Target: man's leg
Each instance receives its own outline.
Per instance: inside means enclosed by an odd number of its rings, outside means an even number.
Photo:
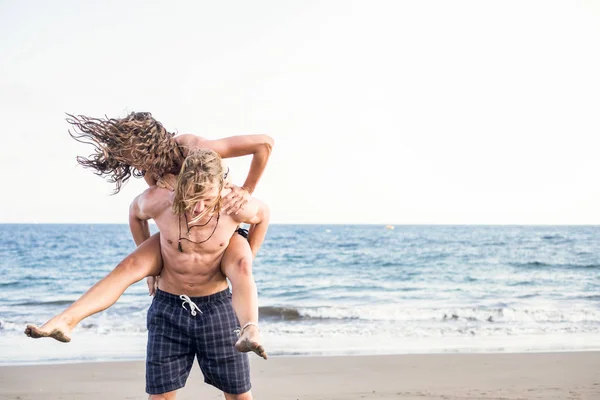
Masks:
[[[71,333],[75,326],[85,318],[112,306],[129,286],[149,275],[158,275],[162,267],[162,259],[160,251],[160,237],[157,233],[143,243],[132,253],[119,263],[117,267],[104,278],[96,284],[64,311],[51,319],[40,327],[28,325],[25,331],[26,335],[33,338],[50,337],[63,342],[69,342]]]
[[[167,293],[159,290],[155,296],[149,309],[147,318],[148,338],[146,354],[146,393],[150,394],[150,399],[175,399],[176,393],[175,391],[184,387],[194,362],[196,348],[195,343],[195,338],[189,330],[190,323],[196,318],[181,306],[181,301],[178,295]]]
[[[204,382],[211,385],[228,395],[235,395],[239,396],[249,393],[251,389],[249,357],[247,353],[240,352],[234,347],[238,337],[235,332],[239,323],[232,306],[231,293],[227,290],[211,296],[209,300],[203,304],[197,303],[203,311],[201,324],[197,325],[195,335],[196,341],[196,353],[199,365],[204,376]]]
[[[258,307],[257,288],[252,273],[252,266],[253,256],[249,245],[246,239],[242,236],[235,233],[231,239],[228,247],[223,257],[221,264],[221,269],[230,281],[232,286],[232,305],[241,327],[246,327],[242,331],[240,337],[235,346],[238,351],[245,352],[253,351],[260,356],[267,359],[267,354],[261,343],[261,339],[258,327]],[[256,325],[245,325],[249,323]]]
[[[247,392],[243,394],[237,395],[225,393],[224,394],[226,400],[252,400],[253,398],[250,390]]]
[[[167,393],[155,395],[149,395],[149,400],[175,400],[176,398],[176,391],[172,391]]]

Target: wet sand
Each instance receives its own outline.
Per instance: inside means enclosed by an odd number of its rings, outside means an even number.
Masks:
[[[600,399],[600,352],[574,352],[568,353],[472,354],[309,357],[272,357],[266,361],[252,355],[253,394],[256,400],[379,399],[412,399],[416,400],[435,399],[457,400],[472,399],[524,400],[535,399]],[[70,399],[102,400],[147,399],[144,390],[144,362],[116,362],[0,367],[0,399],[43,399],[47,400]],[[185,388],[179,391],[178,399],[222,399],[222,393],[204,383],[200,369],[195,364]]]

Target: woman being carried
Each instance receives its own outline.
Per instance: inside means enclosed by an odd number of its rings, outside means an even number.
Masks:
[[[78,157],[78,162],[85,167],[93,169],[97,175],[107,176],[111,182],[116,184],[115,194],[131,176],[144,177],[150,186],[154,185],[173,190],[173,184],[185,158],[190,152],[201,148],[213,150],[225,158],[253,155],[249,173],[243,186],[239,187],[229,184],[230,193],[223,198],[223,210],[228,213],[236,213],[244,205],[255,188],[266,166],[274,142],[268,135],[250,135],[211,140],[188,134],[174,136],[148,113],[132,113],[124,119],[100,119],[70,115],[68,122],[74,126],[76,133],[70,133],[76,140],[94,145],[96,151],[88,158]],[[130,285],[148,276],[149,294],[155,294],[156,283],[162,267],[159,233],[144,242],[142,238],[149,236],[149,228],[146,222],[141,232],[131,229],[138,248],[128,256],[110,273],[64,311],[51,319],[40,327],[28,325],[25,332],[30,338],[51,337],[60,341],[69,342],[72,329],[85,318],[111,306]],[[241,229],[232,236],[222,260],[221,269],[231,282],[233,307],[242,328],[236,347],[241,352],[253,351],[263,358],[268,357],[261,344],[258,326],[258,309],[257,290],[252,274],[252,261],[261,245],[252,239],[255,226],[251,226],[246,240]]]

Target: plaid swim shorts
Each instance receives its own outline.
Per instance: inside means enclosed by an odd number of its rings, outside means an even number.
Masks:
[[[148,336],[146,368],[146,393],[151,394],[160,394],[183,388],[185,384],[196,356],[204,377],[205,382],[228,394],[242,394],[251,390],[249,363],[247,354],[238,352],[234,347],[237,337],[235,331],[240,326],[231,305],[231,293],[228,289],[208,296],[196,297],[179,296],[158,290],[149,309],[147,319]]]

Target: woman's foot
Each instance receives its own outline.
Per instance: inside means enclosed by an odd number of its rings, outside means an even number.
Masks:
[[[28,337],[37,338],[49,337],[61,342],[70,342],[70,335],[73,328],[69,326],[68,322],[64,319],[57,316],[53,318],[40,327],[33,325],[27,325],[27,326],[24,332]]]
[[[259,356],[267,360],[267,354],[260,342],[261,341],[259,329],[256,325],[252,324],[253,325],[246,325],[241,331],[240,336],[238,340],[235,345],[236,349],[241,352],[255,352]]]

